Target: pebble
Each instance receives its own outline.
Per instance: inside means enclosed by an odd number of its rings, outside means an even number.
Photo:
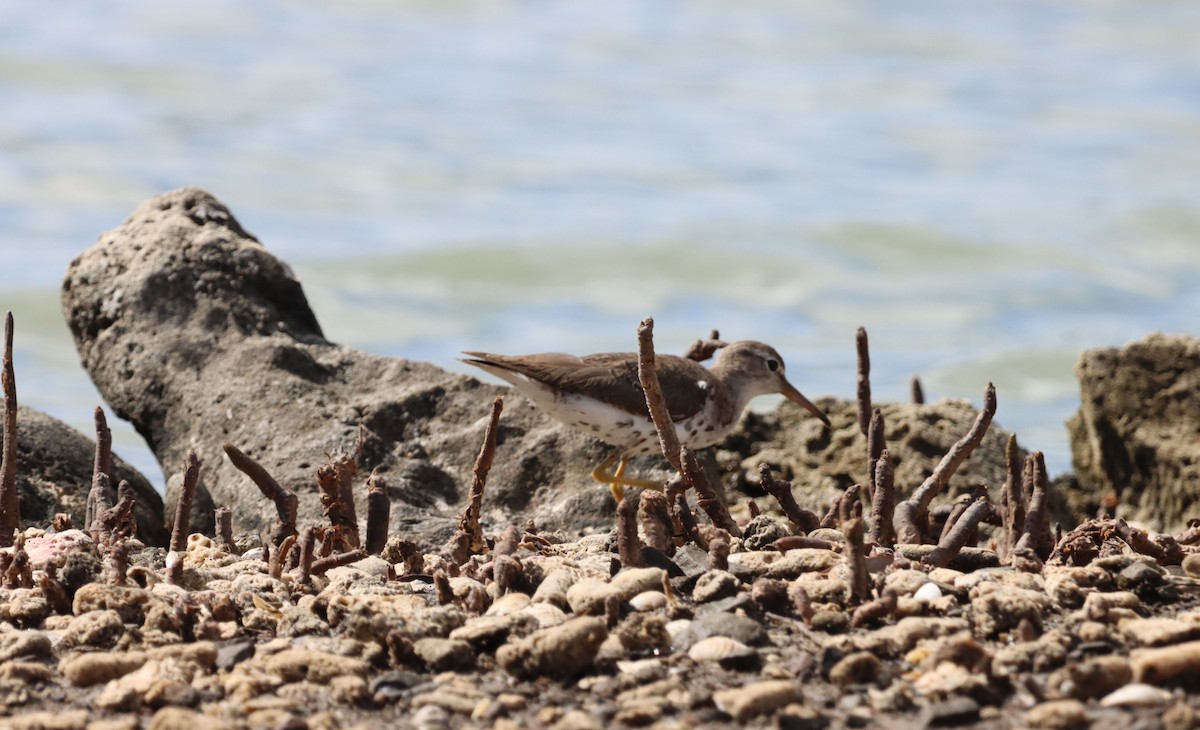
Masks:
[[[667,596],[660,591],[645,591],[636,595],[629,600],[630,607],[636,611],[653,611],[667,607],[668,601]]]
[[[697,581],[692,592],[692,599],[698,603],[705,603],[736,595],[742,588],[742,582],[733,574],[727,571],[715,570],[703,574]]]
[[[1071,699],[1044,702],[1035,706],[1024,714],[1024,721],[1029,727],[1047,730],[1068,730],[1086,727],[1089,723],[1085,706],[1077,700]]]
[[[528,679],[546,675],[565,682],[591,667],[597,651],[608,634],[604,621],[600,618],[582,616],[569,620],[561,625],[537,631],[530,635],[505,644],[496,651],[496,662],[506,671],[519,678]]]
[[[731,716],[738,722],[746,722],[756,717],[771,713],[791,703],[803,701],[802,685],[793,681],[783,680],[766,680],[752,683],[742,687],[718,691],[713,696],[713,700],[719,710]]]

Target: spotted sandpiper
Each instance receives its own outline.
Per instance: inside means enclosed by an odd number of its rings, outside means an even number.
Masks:
[[[468,351],[466,361],[506,381],[556,419],[617,447],[617,451],[591,473],[595,480],[609,484],[616,499],[621,500],[624,486],[662,488],[660,483],[623,477],[627,459],[659,450],[657,436],[638,377],[638,353],[604,353],[579,357],[558,353],[508,356]],[[703,448],[720,442],[732,429],[749,401],[760,395],[779,393],[802,406],[828,426],[827,416],[786,380],[783,358],[769,345],[753,341],[738,341],[721,348],[711,369],[685,357],[656,354],[655,365],[664,398],[680,442],[690,448]],[[606,471],[619,459],[615,472]]]

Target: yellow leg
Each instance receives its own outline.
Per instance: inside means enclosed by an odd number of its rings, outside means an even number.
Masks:
[[[592,471],[592,476],[596,481],[609,484],[615,499],[619,502],[623,497],[624,492],[623,487],[633,487],[653,489],[661,492],[664,485],[655,481],[627,478],[623,476],[627,463],[620,452],[615,452]],[[611,473],[607,470],[617,461],[617,469]]]

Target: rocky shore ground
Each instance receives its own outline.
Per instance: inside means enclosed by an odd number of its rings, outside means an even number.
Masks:
[[[203,190],[180,190],[155,197],[70,264],[62,304],[86,369],[117,414],[132,421],[174,476],[165,509],[136,473],[110,457],[101,417],[94,442],[24,407],[6,419],[0,482],[0,556],[0,728],[781,727],[1191,728],[1200,725],[1200,528],[1188,523],[1200,482],[1200,340],[1156,335],[1122,349],[1085,353],[1080,364],[1082,408],[1071,424],[1077,474],[1051,483],[1036,451],[1029,454],[992,419],[998,395],[988,386],[980,410],[962,402],[871,404],[865,333],[860,334],[860,387],[857,401],[820,400],[832,423],[828,430],[788,404],[769,414],[750,414],[731,438],[677,476],[656,459],[638,465],[644,475],[662,475],[667,491],[632,493],[619,506],[586,476],[605,448],[548,420],[516,395],[495,403],[503,390],[420,363],[357,352],[325,340],[295,278]],[[5,373],[6,404],[16,396],[10,352]]]

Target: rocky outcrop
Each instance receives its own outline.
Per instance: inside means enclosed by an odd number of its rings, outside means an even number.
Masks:
[[[1115,494],[1120,504],[1119,515],[1168,529],[1178,528],[1189,518],[1200,517],[1196,504],[1200,496],[1200,338],[1156,333],[1122,347],[1084,351],[1076,367],[1081,389],[1080,411],[1068,422],[1075,471],[1079,481],[1097,490]]]
[[[817,512],[827,506],[851,484],[868,484],[867,444],[858,424],[856,403],[825,398],[816,402],[832,422],[827,430],[798,407],[785,401],[775,412],[749,414],[740,430],[727,443],[742,472],[754,476],[758,462],[767,463],[793,483],[798,501]],[[969,431],[979,411],[965,400],[940,400],[929,404],[877,403],[884,417],[887,448],[895,466],[895,485],[899,494],[907,496],[930,475],[944,454]],[[994,503],[999,501],[999,490],[1005,479],[1005,449],[1008,433],[993,421],[982,442],[952,477],[948,491],[949,496],[969,492],[980,483],[989,485]]]
[[[181,189],[152,198],[70,264],[62,289],[63,310],[84,366],[113,411],[133,424],[168,473],[181,471],[188,448],[194,448],[202,462],[201,480],[217,506],[233,507],[235,530],[263,530],[274,518],[274,507],[223,455],[222,444],[229,441],[261,463],[282,485],[299,493],[302,519],[321,518],[314,473],[331,452],[352,448],[363,428],[362,472],[379,468],[389,482],[393,534],[411,534],[435,544],[445,537],[464,498],[494,396],[508,391],[419,362],[372,355],[327,342],[292,271],[245,231],[224,205],[202,190]],[[499,434],[500,454],[491,476],[485,508],[532,515],[546,528],[607,523],[611,512],[606,491],[588,480],[590,465],[602,459],[606,448],[551,422],[519,398],[507,404]],[[175,496],[167,493],[169,513]]]
[[[86,504],[92,481],[95,447],[94,442],[58,419],[32,408],[19,405],[17,419],[17,435],[18,453],[16,474],[22,527],[33,526],[47,527],[58,512],[67,513],[76,527],[85,528]],[[137,496],[135,514],[139,539],[150,545],[165,545],[167,541],[161,497],[143,475],[114,455],[111,468],[114,485],[125,479],[133,486]]]
[[[392,531],[435,546],[446,538],[464,499],[493,398],[509,390],[443,371],[430,364],[364,353],[326,341],[293,273],[241,227],[225,206],[203,190],[182,189],[154,197],[72,262],[63,285],[63,309],[85,368],[116,413],[131,421],[169,473],[181,470],[187,449],[194,448],[202,461],[201,479],[217,506],[233,506],[236,530],[262,530],[274,519],[274,507],[223,457],[222,444],[231,441],[301,497],[301,520],[321,519],[314,472],[330,452],[352,448],[361,427],[364,446],[358,463],[364,475],[378,468],[390,485]],[[507,400],[499,431],[498,449],[484,501],[484,522],[502,526],[532,517],[542,529],[610,529],[613,511],[608,491],[587,476],[609,447],[556,424],[515,393]],[[772,416],[754,416],[724,450],[738,461],[765,458],[788,470],[798,487],[817,484],[820,499],[865,476],[865,443],[845,404],[824,401],[835,418],[832,432],[786,409]],[[976,412],[964,402],[929,406],[886,406],[889,444],[899,463],[898,484],[911,490],[970,426]],[[1004,438],[995,425],[983,447],[961,470],[955,484],[1002,483]]]

